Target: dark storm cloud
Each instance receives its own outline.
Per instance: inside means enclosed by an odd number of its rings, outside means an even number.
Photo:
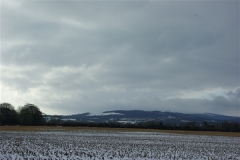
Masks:
[[[120,109],[168,110],[190,112],[212,112],[233,115],[237,115],[239,98],[235,99],[238,93],[239,83],[239,10],[237,1],[225,2],[203,2],[199,1],[193,2],[165,2],[161,1],[147,2],[93,2],[41,1],[31,2],[3,1],[1,8],[1,37],[2,43],[1,52],[2,90],[5,94],[1,98],[6,101],[10,100],[18,105],[15,101],[26,103],[29,99],[33,103],[37,103],[47,112],[73,113],[87,111],[99,111]],[[11,99],[11,92],[14,92],[15,97]]]
[[[236,99],[240,100],[240,88],[238,88],[235,92],[233,91],[229,91],[227,95],[228,95],[228,97],[232,99]]]

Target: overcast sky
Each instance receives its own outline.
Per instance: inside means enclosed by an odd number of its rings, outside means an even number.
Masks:
[[[98,113],[111,110],[153,110],[190,113],[212,113],[240,116],[240,87],[239,20],[239,1],[147,1],[54,1],[17,1],[1,0],[1,7],[1,102],[9,102],[16,108],[27,103],[36,104],[45,114],[74,114],[86,112]]]

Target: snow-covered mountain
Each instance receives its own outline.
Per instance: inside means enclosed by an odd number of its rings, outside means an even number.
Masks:
[[[76,119],[76,121],[83,122],[107,122],[111,121],[120,122],[144,122],[152,120],[160,121],[164,123],[168,123],[177,124],[189,122],[196,122],[201,123],[205,121],[215,123],[217,123],[225,121],[234,122],[239,122],[240,124],[240,117],[236,117],[223,115],[209,113],[201,114],[190,114],[171,112],[152,111],[134,110],[116,110],[112,111],[106,111],[102,113],[97,114],[87,113],[78,114],[65,116],[62,116],[62,118]]]

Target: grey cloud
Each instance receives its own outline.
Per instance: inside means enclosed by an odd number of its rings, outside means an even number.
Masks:
[[[238,99],[240,102],[240,88],[236,89],[236,91],[230,91],[227,93],[228,97],[234,99]]]
[[[140,109],[165,110],[188,111],[187,106],[193,111],[201,111],[201,105],[205,106],[202,111],[216,112],[217,106],[221,106],[218,112],[223,113],[227,110],[224,106],[237,110],[237,101],[230,97],[236,97],[237,93],[234,89],[239,88],[239,38],[238,34],[239,30],[239,10],[237,2],[140,2],[89,2],[63,1],[59,2],[49,1],[28,2],[24,0],[18,8],[2,7],[2,30],[1,67],[2,73],[1,82],[5,87],[9,87],[14,91],[29,94],[31,90],[39,94],[36,100],[42,107],[58,109],[64,111],[71,109],[75,112],[82,111],[121,109]],[[195,91],[200,88],[197,93],[204,93],[204,91],[219,88],[228,93],[228,97],[218,97],[214,96],[211,100],[207,100],[202,97],[195,98],[177,98],[183,93]],[[235,114],[231,110],[228,114]],[[17,71],[13,68],[22,68]],[[222,94],[213,93],[218,96]]]
[[[170,107],[168,108],[170,109],[174,108],[174,110],[181,112],[181,110],[186,112],[197,113],[205,113],[209,112],[212,113],[216,113],[226,115],[232,115],[239,116],[239,101],[231,100],[224,98],[226,97],[220,96],[218,96],[211,100],[203,99],[174,99],[165,105]],[[181,109],[176,106],[183,106]]]

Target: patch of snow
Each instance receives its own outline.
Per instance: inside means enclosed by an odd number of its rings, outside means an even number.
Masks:
[[[109,112],[107,113],[103,113],[97,114],[91,113],[88,115],[86,116],[101,116],[114,115],[124,115],[124,114],[113,112]]]
[[[137,122],[133,121],[117,121],[117,122],[125,124],[135,124]]]
[[[173,119],[177,117],[169,116],[168,115],[168,119]]]
[[[184,120],[180,120],[183,122],[190,122],[192,121]]]
[[[61,121],[76,121],[76,119],[61,119]]]
[[[214,114],[208,113],[204,113],[204,115],[213,116],[217,116]]]

